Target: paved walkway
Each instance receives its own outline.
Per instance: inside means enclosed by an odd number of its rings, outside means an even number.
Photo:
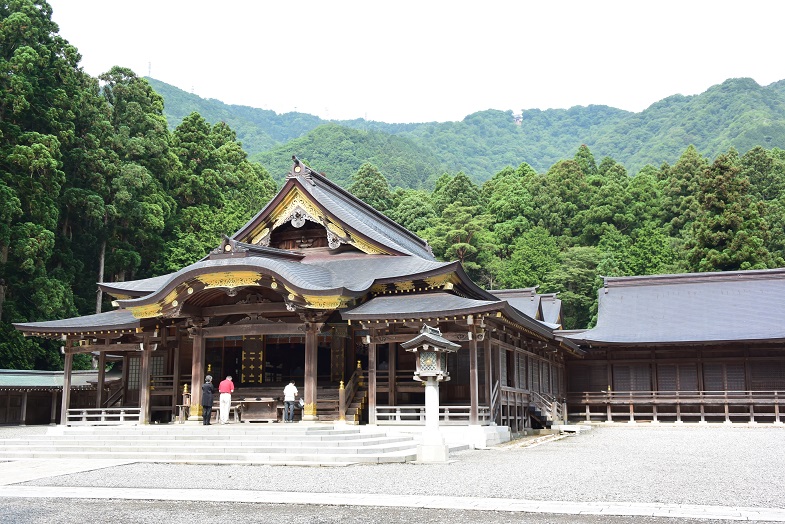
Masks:
[[[785,509],[779,509],[701,505],[645,503],[558,501],[541,501],[523,499],[409,495],[333,493],[288,492],[285,497],[288,504],[362,506],[439,509],[582,515],[645,516],[685,519],[704,519],[785,522]],[[5,462],[3,466],[5,479],[0,488],[0,498],[49,498],[183,501],[211,501],[220,500],[233,502],[280,504],[282,492],[266,491],[199,489],[176,489],[20,486],[13,485],[31,480],[98,469],[131,463],[131,461],[38,460],[37,459]]]

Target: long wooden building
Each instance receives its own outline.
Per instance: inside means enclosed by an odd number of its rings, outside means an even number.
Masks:
[[[569,358],[567,365],[567,400],[570,418],[575,421],[638,422],[757,422],[782,423],[785,397],[785,269],[608,278],[599,292],[598,326],[587,331],[564,333],[586,352],[578,359]]]
[[[515,431],[564,417],[565,359],[583,354],[577,344],[555,333],[560,321],[560,303],[554,295],[538,295],[534,289],[485,291],[469,279],[458,262],[437,262],[426,242],[295,159],[282,189],[256,216],[203,259],[176,272],[144,280],[98,284],[115,298],[115,311],[57,321],[15,324],[26,335],[62,339],[65,356],[65,386],[60,423],[104,421],[137,416],[141,422],[174,420],[190,402],[190,417],[198,416],[201,388],[205,375],[236,377],[236,399],[248,398],[243,416],[254,417],[253,399],[277,398],[288,379],[294,379],[304,393],[303,420],[342,420],[380,424],[423,424],[424,404],[423,383],[413,380],[416,357],[398,346],[416,337],[423,325],[440,328],[443,337],[462,346],[445,362],[451,379],[440,387],[440,424],[505,427]],[[102,371],[108,354],[122,357],[122,394],[109,397],[99,372],[95,407],[73,409],[69,401],[72,355],[84,352],[96,354]]]

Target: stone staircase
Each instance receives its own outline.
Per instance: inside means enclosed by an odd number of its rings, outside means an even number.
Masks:
[[[410,435],[389,435],[383,431],[352,426],[324,424],[268,424],[260,425],[236,424],[203,426],[186,424],[182,425],[170,425],[52,428],[48,435],[36,435],[0,440],[0,461],[36,458],[110,459],[146,462],[209,464],[254,464],[342,466],[351,464],[404,462],[416,460],[417,441]]]

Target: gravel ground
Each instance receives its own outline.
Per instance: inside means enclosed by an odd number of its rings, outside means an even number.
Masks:
[[[523,524],[670,524],[683,523],[683,519],[677,519],[631,516],[528,514],[516,513],[421,509],[417,508],[384,508],[341,506],[310,506],[233,503],[202,503],[151,501],[130,501],[80,500],[78,505],[71,501],[56,499],[3,499],[2,522],[6,524],[69,524],[82,521],[151,524],[163,523],[194,524],[223,520],[246,523],[327,524],[409,523],[424,524]],[[729,521],[694,519],[689,524],[709,523],[718,524]]]
[[[785,508],[785,428],[772,426],[665,426],[603,426],[581,434],[526,447],[515,441],[489,450],[465,451],[453,455],[454,461],[445,465],[396,464],[335,467],[170,465],[140,463],[32,481],[25,485],[188,488],[216,488],[276,491],[417,494],[427,491],[437,495],[514,498],[540,500],[676,503],[774,508]],[[6,432],[3,427],[0,438],[11,437]]]

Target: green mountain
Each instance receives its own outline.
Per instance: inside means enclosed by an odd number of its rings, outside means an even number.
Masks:
[[[395,185],[413,187],[428,185],[439,173],[463,171],[478,181],[484,181],[507,166],[516,166],[525,161],[541,173],[559,160],[572,157],[581,145],[587,145],[597,159],[609,156],[634,173],[647,164],[674,163],[689,145],[694,145],[700,153],[712,158],[732,147],[742,154],[757,145],[768,148],[785,146],[785,80],[761,87],[752,78],[728,79],[695,96],[674,95],[655,103],[639,114],[604,106],[577,106],[569,109],[523,110],[517,123],[512,111],[486,110],[469,115],[459,122],[435,122],[415,124],[391,124],[362,120],[327,122],[317,117],[301,113],[277,114],[273,111],[228,105],[216,100],[206,100],[155,80],[148,79],[165,100],[168,123],[174,127],[189,113],[197,111],[210,122],[225,121],[235,130],[246,151],[275,175],[285,172],[291,152],[317,166],[340,183],[346,182],[365,160],[374,163]]]

